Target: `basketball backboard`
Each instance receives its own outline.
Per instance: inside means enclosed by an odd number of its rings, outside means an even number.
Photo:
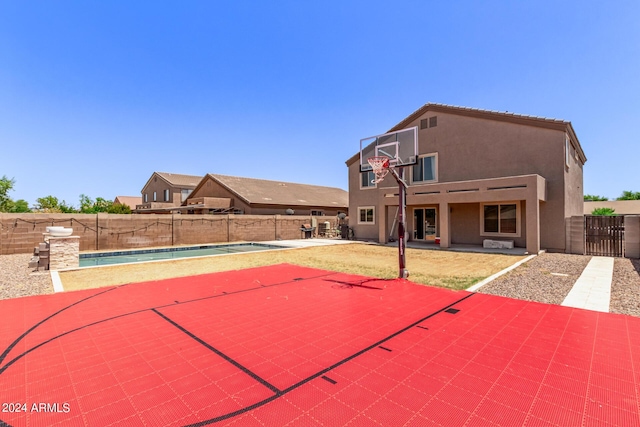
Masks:
[[[363,172],[373,170],[368,161],[369,157],[381,156],[385,156],[389,157],[389,167],[396,167],[417,164],[418,141],[417,137],[418,133],[418,127],[413,127],[381,135],[365,138],[360,140],[360,170]]]

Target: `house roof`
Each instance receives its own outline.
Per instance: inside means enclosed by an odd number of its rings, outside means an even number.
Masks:
[[[587,159],[573,128],[571,122],[559,119],[512,113],[507,111],[503,112],[435,103],[426,103],[387,131],[386,133],[393,132],[407,127],[409,124],[428,111],[439,112],[475,117],[526,125],[567,131],[574,142],[581,159],[585,163]],[[347,166],[359,159],[359,152],[346,161]]]
[[[178,174],[162,172],[154,172],[159,176],[164,179],[169,183],[175,186],[184,187],[190,187],[195,188],[198,184],[202,178],[202,176]]]
[[[159,177],[165,181],[171,186],[183,188],[188,189],[194,189],[198,184],[202,178],[202,176],[192,175],[178,174],[162,172],[153,172],[148,180],[143,187],[142,191],[147,187],[154,177]]]
[[[209,178],[215,181],[241,199],[249,204],[283,205],[290,206],[335,207],[348,207],[348,192],[339,188],[259,179],[229,176],[216,174],[207,174],[192,194],[196,192]]]
[[[143,199],[139,196],[116,196],[115,200],[114,198],[114,203],[118,203],[129,206],[131,209],[135,209],[137,204],[141,204]]]

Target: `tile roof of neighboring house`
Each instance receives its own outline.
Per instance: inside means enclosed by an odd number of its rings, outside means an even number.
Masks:
[[[195,188],[198,184],[202,178],[202,176],[189,175],[168,173],[164,172],[154,172],[156,174],[164,179],[171,184],[175,186],[184,187],[190,187]]]
[[[426,103],[390,129],[386,132],[393,132],[404,128],[421,115],[428,111],[440,112],[454,114],[511,122],[515,123],[549,128],[554,129],[566,129],[571,135],[572,139],[576,142],[578,151],[583,159],[583,163],[586,162],[586,157],[570,122],[565,120],[528,115],[517,114],[507,111],[503,112],[473,108],[434,103]],[[359,158],[359,152],[347,160],[347,166]]]
[[[303,206],[349,207],[348,192],[339,188],[259,179],[229,176],[216,174],[209,174],[206,176],[211,178],[249,204],[257,204]],[[203,179],[200,186],[207,180]]]
[[[114,198],[114,203],[118,203],[123,204],[128,206],[132,209],[135,209],[137,205],[142,203],[142,197],[140,196],[116,196],[115,200]]]

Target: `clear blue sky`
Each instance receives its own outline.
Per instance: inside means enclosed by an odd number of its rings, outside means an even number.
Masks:
[[[640,2],[636,0],[605,3],[592,1],[330,1],[314,2],[292,1],[0,1],[0,174],[17,180],[11,197],[34,203],[36,198],[51,194],[77,207],[80,194],[111,199],[118,195],[137,195],[153,171],[203,175],[208,172],[348,188],[345,160],[357,152],[360,138],[384,132],[426,102],[432,102],[571,120],[587,156],[584,192],[615,198],[624,190],[640,191]]]

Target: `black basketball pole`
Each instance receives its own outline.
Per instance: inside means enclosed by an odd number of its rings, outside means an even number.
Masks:
[[[399,171],[400,169],[399,175],[393,167],[390,170],[397,181],[399,186],[399,198],[398,221],[398,240],[399,262],[399,278],[405,279],[409,276],[409,272],[406,268],[405,248],[406,250],[405,234],[406,201],[406,189],[407,185],[403,178],[404,174],[404,168],[400,166]]]

